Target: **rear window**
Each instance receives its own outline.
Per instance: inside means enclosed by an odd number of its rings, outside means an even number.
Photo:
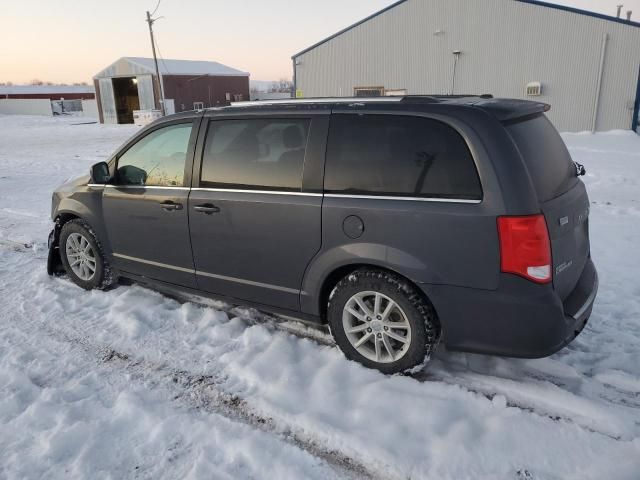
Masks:
[[[539,115],[530,119],[508,125],[507,129],[519,150],[524,160],[540,201],[545,202],[561,195],[573,187],[577,182],[576,169],[564,142],[552,123],[543,115]]]
[[[420,117],[392,115],[365,115],[344,114],[332,116],[325,168],[325,192],[393,196],[428,197],[477,200],[482,198],[482,190],[473,158],[465,141],[457,131],[442,122]]]

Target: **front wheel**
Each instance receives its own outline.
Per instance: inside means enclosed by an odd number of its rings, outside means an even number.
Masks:
[[[100,242],[90,226],[82,220],[76,219],[63,224],[59,240],[59,250],[62,263],[67,273],[73,282],[85,289],[104,289],[112,283],[111,269],[106,261]]]
[[[403,278],[388,272],[373,270],[359,270],[349,275],[339,282],[332,293],[328,309],[328,319],[334,339],[347,358],[388,374],[406,372],[425,364],[438,343],[440,330],[433,307]]]

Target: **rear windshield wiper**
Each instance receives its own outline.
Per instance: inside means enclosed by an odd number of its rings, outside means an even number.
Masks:
[[[576,176],[578,176],[578,177],[586,175],[586,171],[585,167],[581,164],[577,162],[574,161],[574,163],[576,170]]]

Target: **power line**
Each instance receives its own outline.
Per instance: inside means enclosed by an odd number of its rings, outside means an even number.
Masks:
[[[157,11],[160,5],[161,1],[162,0],[158,0],[157,4],[154,10],[153,11],[150,15],[151,16],[153,16]]]

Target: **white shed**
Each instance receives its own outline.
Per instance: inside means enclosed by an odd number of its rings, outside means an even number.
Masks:
[[[211,107],[229,104],[233,100],[249,100],[249,73],[212,61],[204,61],[169,59],[158,59],[160,82],[156,78],[155,64],[153,58],[135,57],[122,57],[95,75],[94,80],[100,118],[102,123],[132,123],[134,110],[152,110],[161,108],[160,99],[164,97],[166,114],[201,107]]]

